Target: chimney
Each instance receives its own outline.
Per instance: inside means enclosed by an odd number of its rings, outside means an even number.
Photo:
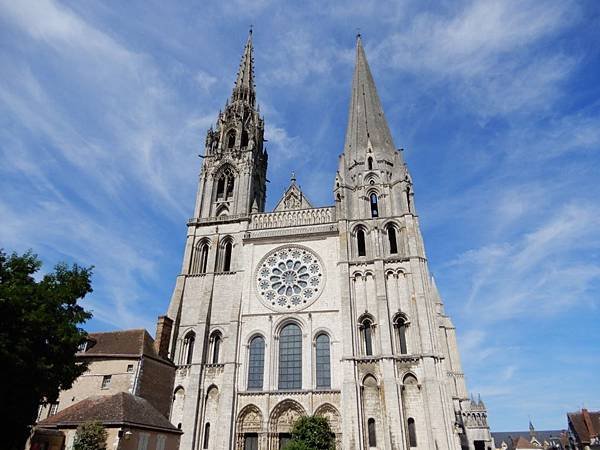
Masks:
[[[158,316],[156,334],[154,344],[155,351],[157,352],[159,356],[165,359],[168,359],[169,347],[171,332],[172,330],[173,320],[167,316]]]

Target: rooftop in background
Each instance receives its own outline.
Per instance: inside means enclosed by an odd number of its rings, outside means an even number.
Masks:
[[[88,339],[87,345],[84,351],[79,352],[77,356],[135,356],[148,356],[153,358],[160,359],[154,347],[154,340],[145,329],[133,329],[129,330],[97,333],[90,333]]]
[[[65,428],[76,427],[82,423],[89,421],[99,421],[106,425],[137,427],[148,428],[165,432],[178,433],[182,432],[175,427],[157,410],[145,399],[125,392],[121,392],[110,396],[96,396],[85,399],[38,423],[38,427],[47,428]]]

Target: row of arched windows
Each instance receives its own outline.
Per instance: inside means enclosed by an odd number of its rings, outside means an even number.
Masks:
[[[302,389],[302,333],[300,327],[294,323],[290,323],[282,328],[279,337],[278,362],[278,389],[285,390]],[[262,336],[258,335],[250,339],[249,346],[247,390],[262,390],[264,379],[265,351],[265,341]],[[315,339],[315,364],[316,388],[331,388],[331,344],[330,337],[324,333],[319,333]],[[192,364],[195,339],[195,333],[191,330],[184,337],[179,360],[181,365]],[[220,364],[220,355],[222,336],[218,330],[211,334],[209,341],[209,356],[208,361],[213,364]]]
[[[387,246],[386,250],[389,255],[395,255],[399,253],[398,236],[398,228],[393,224],[389,223],[384,227],[385,233],[387,236]],[[366,236],[366,228],[359,226],[355,229],[356,255],[360,257],[367,255]]]
[[[374,356],[374,347],[373,343],[374,327],[373,319],[369,316],[359,319],[359,325],[361,340],[361,350],[364,356]],[[394,338],[394,345],[395,351],[399,354],[408,354],[407,337],[407,333],[408,321],[405,316],[399,315],[393,320]]]
[[[193,251],[190,273],[193,274],[203,274],[208,272],[208,260],[210,248],[210,241],[207,239],[203,239],[196,244]],[[218,248],[217,259],[216,263],[218,272],[227,272],[231,271],[233,240],[231,236],[226,236],[220,240]]]

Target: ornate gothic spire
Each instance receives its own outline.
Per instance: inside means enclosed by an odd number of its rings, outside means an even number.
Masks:
[[[352,86],[351,101],[344,149],[344,153],[350,163],[354,160],[364,160],[365,153],[369,147],[378,156],[395,154],[395,147],[383,111],[375,85],[362,44],[360,33],[357,37],[356,50],[356,60]]]
[[[239,101],[245,101],[254,107],[255,103],[254,67],[252,33],[252,29],[250,29],[247,41],[244,50],[232,95],[232,102]]]

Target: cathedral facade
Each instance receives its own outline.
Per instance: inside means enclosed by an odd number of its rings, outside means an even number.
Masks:
[[[166,316],[157,336],[177,366],[170,421],[183,430],[180,450],[217,449],[280,449],[289,440],[292,423],[302,415],[320,415],[328,418],[340,449],[484,450],[492,447],[484,404],[468,397],[453,325],[446,313],[428,268],[416,209],[411,178],[401,153],[394,146],[361,42],[358,36],[346,138],[337,173],[331,175],[333,206],[313,207],[293,178],[273,212],[265,212],[268,155],[264,143],[264,123],[257,106],[254,79],[253,43],[249,34],[231,98],[207,134],[194,213],[188,224],[183,263]]]

